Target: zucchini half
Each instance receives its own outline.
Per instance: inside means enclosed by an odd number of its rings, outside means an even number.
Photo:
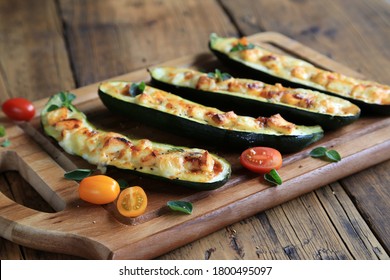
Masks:
[[[70,93],[61,92],[51,97],[41,113],[41,122],[45,133],[56,140],[63,149],[70,154],[81,156],[90,163],[94,164],[103,169],[108,166],[112,166],[121,169],[127,170],[137,175],[151,177],[198,190],[212,190],[224,185],[229,179],[231,172],[231,166],[226,160],[202,149],[181,147],[154,142],[147,139],[131,139],[118,133],[99,130],[89,123],[85,115],[70,103],[76,96]]]
[[[320,92],[300,88],[296,89],[290,88],[286,88],[279,84],[271,85],[255,80],[234,78],[218,71],[215,73],[204,73],[191,69],[168,67],[156,67],[148,70],[151,76],[152,84],[158,87],[194,101],[227,110],[233,110],[241,114],[248,114],[255,117],[257,114],[268,115],[279,113],[285,118],[294,122],[307,125],[319,125],[325,129],[335,129],[351,123],[360,117],[360,109],[352,103],[344,99],[324,94]]]
[[[148,86],[144,88],[143,92],[136,95],[130,93],[129,89],[133,88],[134,83],[119,81],[109,81],[100,84],[98,92],[102,101],[109,110],[160,128],[175,133],[204,140],[210,143],[237,148],[245,148],[258,145],[273,147],[284,153],[289,153],[298,151],[323,137],[323,129],[319,126],[300,126],[287,122],[278,115],[267,118],[263,117],[255,118],[237,115],[233,112],[223,112],[218,109],[198,104],[162,90]]]
[[[281,83],[285,86],[296,88],[301,87],[320,91],[330,95],[338,96],[348,100],[360,107],[364,111],[372,113],[390,115],[390,86],[377,83],[372,81],[362,80],[346,76],[339,73],[327,71],[319,68],[303,60],[291,56],[276,54],[257,45],[248,42],[246,38],[220,37],[214,33],[210,35],[209,48],[216,56],[220,61],[246,77],[263,80],[269,83]]]

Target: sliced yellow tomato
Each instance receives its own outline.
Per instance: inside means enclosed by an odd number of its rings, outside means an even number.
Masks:
[[[136,217],[141,215],[145,212],[147,205],[147,197],[145,191],[139,186],[133,186],[125,189],[120,192],[117,202],[117,208],[120,214],[126,217]]]

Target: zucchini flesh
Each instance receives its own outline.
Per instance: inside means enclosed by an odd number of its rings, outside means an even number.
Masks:
[[[268,118],[263,117],[255,118],[237,115],[233,112],[224,112],[216,108],[205,106],[185,99],[154,87],[146,86],[142,93],[134,96],[128,92],[134,83],[121,81],[109,81],[100,84],[98,93],[102,101],[109,110],[143,122],[175,133],[204,140],[208,142],[235,148],[245,148],[258,145],[273,147],[284,153],[296,152],[317,141],[323,137],[323,129],[319,126],[302,126],[293,124],[286,121],[279,115],[275,115]]]
[[[70,154],[81,156],[90,163],[96,165],[102,169],[111,166],[121,169],[128,170],[138,175],[151,177],[164,180],[187,187],[202,190],[209,190],[217,188],[225,184],[229,179],[231,172],[231,166],[226,160],[203,149],[180,147],[151,141],[147,139],[131,139],[118,133],[100,130],[89,123],[86,116],[70,103],[65,101],[73,94],[61,92],[51,97],[41,113],[41,123],[46,134],[55,139],[62,148]]]
[[[276,54],[257,45],[249,43],[246,38],[220,37],[215,34],[210,34],[209,49],[217,56],[220,61],[233,68],[247,77],[257,79],[261,79],[270,83],[281,82],[284,86],[295,87],[301,87],[321,91],[327,94],[341,97],[350,101],[358,106],[364,111],[388,115],[390,114],[390,86],[371,81],[358,79],[346,76],[339,73],[323,70],[303,60],[291,56]]]
[[[258,114],[267,115],[279,113],[284,117],[295,122],[307,125],[317,124],[326,129],[333,129],[349,124],[358,119],[360,115],[360,111],[359,107],[344,99],[337,97],[327,95],[320,92],[300,88],[296,89],[283,87],[281,84],[271,85],[255,80],[235,78],[229,76],[225,78],[221,77],[224,73],[220,74],[219,76],[214,73],[203,73],[192,69],[168,67],[154,67],[149,70],[153,85],[182,96],[189,99],[228,110],[233,110],[239,113],[254,116]]]

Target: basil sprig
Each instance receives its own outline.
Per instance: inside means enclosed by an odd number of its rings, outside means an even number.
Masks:
[[[50,105],[48,109],[47,108],[47,112],[50,112],[58,109],[61,107],[65,107],[71,110],[71,106],[72,102],[76,97],[77,96],[72,93],[68,92],[61,92],[57,94],[59,94],[59,97],[62,103],[61,102],[61,106],[59,106],[55,104]]]
[[[11,142],[8,138],[5,138],[4,140],[0,142],[0,146],[2,147],[6,147],[10,146]],[[4,126],[2,125],[0,125],[0,137],[5,137],[6,135],[6,131]]]
[[[282,179],[279,174],[275,169],[272,169],[271,171],[265,174],[264,175],[264,179],[274,185],[281,185],[282,183]]]
[[[3,140],[0,144],[0,146],[6,148],[4,147],[9,147],[11,145],[11,141],[8,139]]]
[[[146,86],[145,82],[141,81],[143,82],[137,83],[132,83],[130,88],[129,90],[129,94],[133,97],[134,97],[144,92]]]
[[[171,210],[181,212],[187,214],[191,214],[193,209],[193,207],[192,203],[184,201],[169,201],[168,200],[167,205]]]
[[[6,135],[6,131],[4,126],[2,125],[0,125],[0,137],[4,137]]]
[[[233,46],[230,50],[230,52],[241,51],[249,49],[254,49],[255,47],[255,45],[251,43],[245,45],[241,43],[236,44],[238,45]]]
[[[339,153],[335,150],[328,150],[327,148],[323,147],[316,147],[318,148],[314,148],[310,153],[310,156],[314,158],[320,158],[333,162],[337,162],[341,160],[341,157]]]
[[[229,79],[233,77],[230,74],[221,72],[219,69],[215,69],[215,71],[213,72],[209,72],[208,75],[209,78],[213,78],[217,80],[218,81],[224,81]]]
[[[67,179],[78,181],[80,181],[85,178],[91,175],[94,171],[95,170],[87,169],[76,169],[69,171],[64,174],[64,177]]]
[[[128,182],[124,179],[118,179],[117,181],[119,185],[120,189],[124,189],[128,187],[129,187],[129,186]]]

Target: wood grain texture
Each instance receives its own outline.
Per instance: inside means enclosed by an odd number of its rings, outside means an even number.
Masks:
[[[284,254],[291,259],[351,259],[355,256],[350,255],[324,211],[293,214],[298,207],[311,208],[319,208],[319,200],[292,200],[327,184],[387,159],[390,151],[390,119],[365,117],[350,125],[326,135],[320,144],[337,149],[343,156],[343,160],[338,163],[330,163],[308,157],[308,150],[285,156],[284,167],[280,172],[284,182],[276,188],[272,188],[257,177],[249,177],[238,163],[238,154],[211,146],[211,151],[229,159],[233,166],[232,178],[223,188],[209,192],[191,192],[158,182],[142,179],[142,185],[147,191],[150,205],[146,214],[136,219],[119,218],[111,204],[106,207],[95,206],[82,202],[78,197],[76,183],[63,179],[64,170],[34,143],[28,144],[30,140],[21,127],[10,127],[8,131],[14,147],[2,149],[1,168],[5,170],[18,170],[22,175],[56,211],[55,213],[38,212],[14,203],[2,195],[0,208],[2,236],[17,243],[39,249],[76,255],[87,258],[140,259],[155,257],[200,238],[228,225],[291,200],[293,204],[288,204],[276,210],[284,210],[277,215],[277,223],[272,226],[279,229],[278,236],[286,236],[281,242]],[[72,91],[78,96],[75,104],[85,112],[102,112],[102,104],[96,97],[97,84]],[[182,217],[162,210],[167,200],[191,200],[195,207],[194,214]],[[298,44],[285,37],[266,33],[248,37],[254,42],[272,42],[274,47],[281,46],[286,50]],[[170,65],[191,65],[205,67],[204,61],[198,61],[199,55],[167,62]],[[237,238],[232,237],[234,247],[240,258],[246,257]],[[143,70],[123,76],[119,79],[136,80],[142,72],[147,77],[147,71]],[[325,240],[333,239],[334,247],[324,250],[320,244]],[[120,128],[117,118],[110,118],[109,129]],[[42,146],[48,146],[43,136],[41,144],[38,135],[30,134]],[[293,53],[298,50],[300,55],[304,55],[305,47],[300,49],[294,48],[289,52]],[[323,222],[314,226],[318,235],[313,234],[313,220],[319,220]],[[294,230],[286,231],[285,225],[290,223],[295,225]],[[302,241],[307,246],[302,246],[301,251],[295,244]],[[367,157],[366,161],[355,163],[358,157]],[[150,131],[150,127],[140,126],[140,130]],[[169,135],[169,142],[176,141],[174,135]],[[371,137],[372,141],[362,141],[366,137]],[[320,56],[316,56],[318,64],[321,64]],[[377,257],[372,254],[367,254],[367,258]],[[104,119],[97,113],[96,119]],[[165,189],[163,197],[161,189]]]
[[[208,32],[216,32],[222,35],[251,34],[261,31],[279,31],[371,78],[388,83],[389,39],[389,3],[383,0],[363,1],[342,0],[332,1],[226,1],[182,1],[178,0],[158,1],[113,1],[109,4],[99,1],[7,1],[0,3],[0,38],[5,40],[0,40],[0,96],[2,101],[18,92],[26,93],[34,100],[50,95],[60,89],[69,89],[140,68],[150,64],[186,54],[195,53],[206,47],[199,42],[208,38]],[[342,181],[340,185],[347,191],[345,196],[317,195],[321,203],[310,204],[310,212],[314,212],[311,223],[304,226],[306,232],[313,232],[313,243],[320,247],[306,246],[304,235],[296,235],[295,242],[283,242],[289,246],[283,247],[277,239],[285,240],[283,230],[275,231],[271,225],[277,224],[279,219],[286,221],[286,214],[281,210],[276,211],[281,217],[271,214],[274,209],[284,208],[284,204],[223,229],[161,257],[167,259],[219,259],[262,258],[283,259],[306,256],[314,256],[331,241],[332,248],[340,248],[339,242],[347,243],[342,252],[322,253],[324,257],[386,258],[386,254],[376,246],[378,241],[388,246],[388,193],[382,190],[388,176],[388,162]],[[19,246],[0,238],[1,259],[43,259],[72,258],[68,255],[48,253]],[[36,42],[32,39],[53,30],[53,25],[57,31],[49,34],[56,40],[61,39],[62,48],[54,47],[53,57],[50,51],[43,55],[41,50],[47,50],[51,42],[43,44],[41,40]],[[321,240],[317,224],[333,223],[339,235],[335,235],[328,241]],[[27,184],[13,173],[11,179],[1,181],[2,193]],[[22,201],[43,201],[34,191],[19,192]],[[304,203],[295,203],[288,209],[296,215],[303,215],[307,210]],[[117,13],[124,17],[125,24],[118,24],[119,18],[110,16]],[[292,231],[303,226],[292,222],[288,225]],[[332,197],[331,207],[336,207],[338,211],[331,211],[326,207]],[[64,54],[68,50],[70,62],[61,58]],[[378,204],[365,203],[372,196]],[[167,44],[171,47],[171,42],[177,42],[176,47],[164,48]],[[42,73],[42,69],[49,69],[44,77],[37,73]],[[329,228],[325,235],[330,235],[336,231]],[[47,25],[54,17],[56,24]],[[328,194],[333,187],[324,187]],[[178,24],[182,27],[177,33],[176,29]],[[29,14],[39,8],[39,13]],[[377,178],[372,177],[373,172],[377,172]],[[258,217],[262,217],[262,223],[258,223]],[[160,14],[155,7],[165,12]],[[13,53],[12,60],[7,57]],[[383,248],[389,254],[388,247]],[[128,34],[137,36],[124,37]]]
[[[159,0],[143,1],[84,1],[60,0],[60,7],[63,17],[66,35],[70,42],[69,48],[72,59],[78,86],[83,86],[154,64],[175,58],[207,50],[207,42],[209,34],[215,30],[223,33],[235,34],[235,30],[229,22],[229,18],[225,15],[216,1],[203,1],[189,0],[183,5],[182,1],[163,1]]]
[[[1,1],[0,6],[0,87],[1,94],[0,99],[1,103],[10,97],[22,96],[33,100],[37,100],[50,95],[60,89],[74,88],[73,78],[66,49],[64,40],[62,36],[62,29],[61,20],[58,16],[55,3],[49,0],[27,1],[16,1]]]
[[[366,77],[389,85],[390,70],[388,62],[390,58],[390,23],[388,19],[390,14],[390,6],[387,1],[377,0],[368,2],[351,0],[343,1],[263,1],[259,2],[250,0],[242,0],[243,5],[237,6],[232,0],[223,0],[222,4],[231,16],[240,32],[245,35],[264,30],[273,30],[284,34],[296,39],[300,42],[361,73]],[[388,163],[383,163],[374,168],[367,170],[356,176],[341,181],[341,184],[351,196],[352,200],[360,210],[364,218],[368,219],[370,228],[375,229],[375,234],[388,249],[388,239],[390,228],[390,216],[382,211],[388,211],[386,205],[390,197],[386,187],[390,185],[388,177]],[[367,199],[373,192],[375,204],[366,204]],[[245,8],[248,4],[253,8],[249,9]],[[347,198],[342,204],[350,202]],[[284,16],[274,16],[279,14]],[[333,218],[337,220],[337,216]]]
[[[62,28],[61,19],[57,12],[57,8],[54,2],[50,0],[39,0],[37,1],[1,1],[0,8],[0,103],[11,97],[16,97],[20,96],[35,100],[41,99],[61,89],[74,88],[73,76],[70,65],[64,39],[62,35]],[[10,198],[20,203],[45,212],[48,206],[42,199],[17,172],[2,172],[2,192],[6,192]],[[35,254],[37,251],[21,247],[1,238],[0,244],[2,254],[1,259],[17,259],[21,258],[38,259],[46,253]],[[32,252],[28,255],[26,251]]]
[[[341,183],[346,190],[362,216],[363,216],[376,235],[381,241],[382,246],[389,249],[390,241],[390,223],[389,218],[388,203],[390,195],[390,180],[383,174],[389,174],[390,166],[390,160],[363,171],[355,175],[342,180]]]
[[[228,11],[242,34],[247,35],[262,31],[276,31],[296,40],[363,74],[368,78],[384,83],[389,83],[389,71],[388,62],[390,58],[389,40],[390,36],[389,5],[387,1],[381,0],[365,1],[343,0],[312,1],[308,0],[291,1],[285,0],[275,2],[271,0],[266,1],[246,0],[240,1],[240,6],[233,0],[222,0],[221,2]]]

